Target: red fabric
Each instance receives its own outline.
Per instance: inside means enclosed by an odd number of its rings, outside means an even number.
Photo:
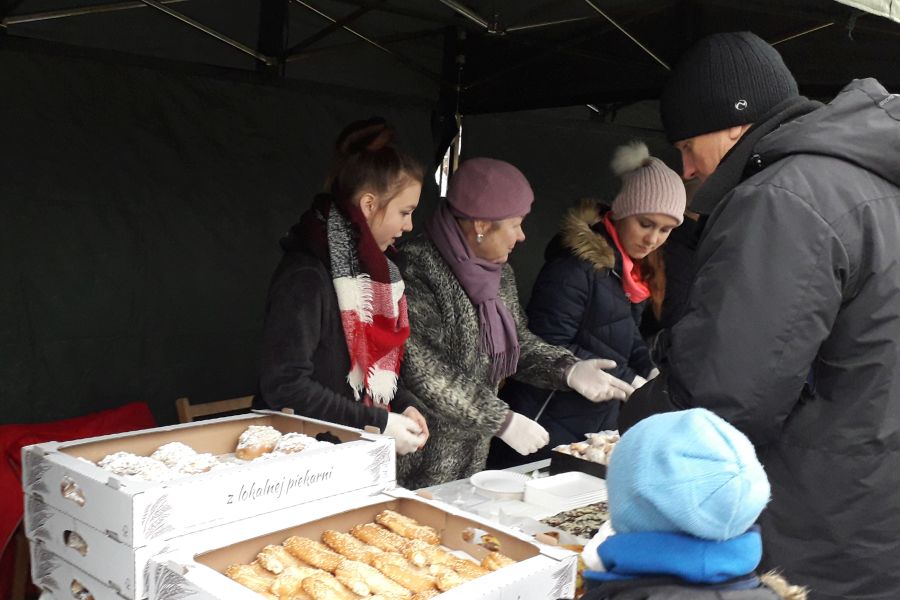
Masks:
[[[0,490],[4,490],[0,497],[0,541],[3,552],[0,562],[0,597],[8,597],[12,576],[12,555],[14,551],[13,545],[9,543],[23,516],[23,491],[21,485],[21,450],[24,446],[51,441],[63,442],[101,435],[119,433],[155,427],[156,423],[147,405],[141,402],[135,402],[116,408],[76,418],[45,423],[6,425],[0,426]]]
[[[368,405],[374,404],[390,410],[390,402],[395,395],[405,343],[410,334],[407,303],[399,270],[390,268],[389,259],[377,245],[361,209],[348,203],[334,203],[329,196],[319,195],[313,206],[301,219],[300,224],[310,249],[330,265],[341,312],[341,318],[351,362],[348,380],[356,397]],[[335,222],[339,231],[333,240],[332,211],[345,218],[348,226],[340,219]],[[351,248],[348,240],[356,246]]]
[[[607,231],[613,240],[622,258],[623,268],[622,279],[624,291],[631,302],[637,304],[649,298],[651,294],[649,286],[643,279],[639,265],[633,262],[631,258],[625,251],[620,241],[609,212],[605,216],[603,222]]]

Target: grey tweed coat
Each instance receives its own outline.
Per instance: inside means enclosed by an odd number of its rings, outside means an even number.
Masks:
[[[461,285],[429,238],[419,237],[403,247],[407,265],[404,273],[411,331],[401,372],[403,383],[428,421],[431,437],[422,451],[399,457],[398,478],[401,485],[415,489],[467,477],[484,468],[490,441],[501,426],[509,409],[506,403],[497,397],[498,387],[490,382],[488,357],[478,351],[479,321],[476,310]],[[567,389],[564,370],[578,360],[568,350],[545,343],[528,330],[519,301],[513,271],[507,263],[502,270],[500,295],[516,321],[520,347],[520,357],[515,378],[545,389]]]

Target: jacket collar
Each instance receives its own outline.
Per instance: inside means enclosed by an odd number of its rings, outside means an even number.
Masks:
[[[560,233],[561,244],[575,256],[592,264],[597,270],[614,269],[617,261],[617,254],[611,243],[607,240],[602,222],[602,217],[604,212],[595,200],[585,199],[576,206],[567,211],[563,221]]]
[[[774,107],[746,132],[723,158],[714,172],[697,191],[690,204],[690,209],[704,215],[710,215],[724,196],[746,178],[758,171],[764,165],[758,160],[754,161],[756,144],[764,137],[785,123],[821,107],[821,103],[798,96],[783,101]]]

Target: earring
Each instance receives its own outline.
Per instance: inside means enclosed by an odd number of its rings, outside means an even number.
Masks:
[[[482,233],[477,233],[476,238],[476,242],[477,244],[481,244],[482,243],[484,238],[484,234]]]

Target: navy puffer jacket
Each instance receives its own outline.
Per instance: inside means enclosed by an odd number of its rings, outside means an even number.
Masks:
[[[610,373],[630,384],[637,374],[646,377],[654,366],[638,328],[644,303],[633,304],[626,296],[621,282],[622,260],[602,222],[606,209],[593,201],[585,201],[567,213],[560,233],[550,242],[545,253],[545,263],[538,276],[527,308],[528,328],[548,343],[565,347],[581,359],[605,358],[615,360],[618,366]],[[556,391],[538,420],[550,432],[550,442],[541,452],[520,458],[495,443],[489,465],[499,467],[546,458],[553,446],[584,440],[585,433],[606,429],[616,429],[619,401],[592,403],[574,391]],[[501,394],[512,409],[533,419],[551,393],[510,379]]]

